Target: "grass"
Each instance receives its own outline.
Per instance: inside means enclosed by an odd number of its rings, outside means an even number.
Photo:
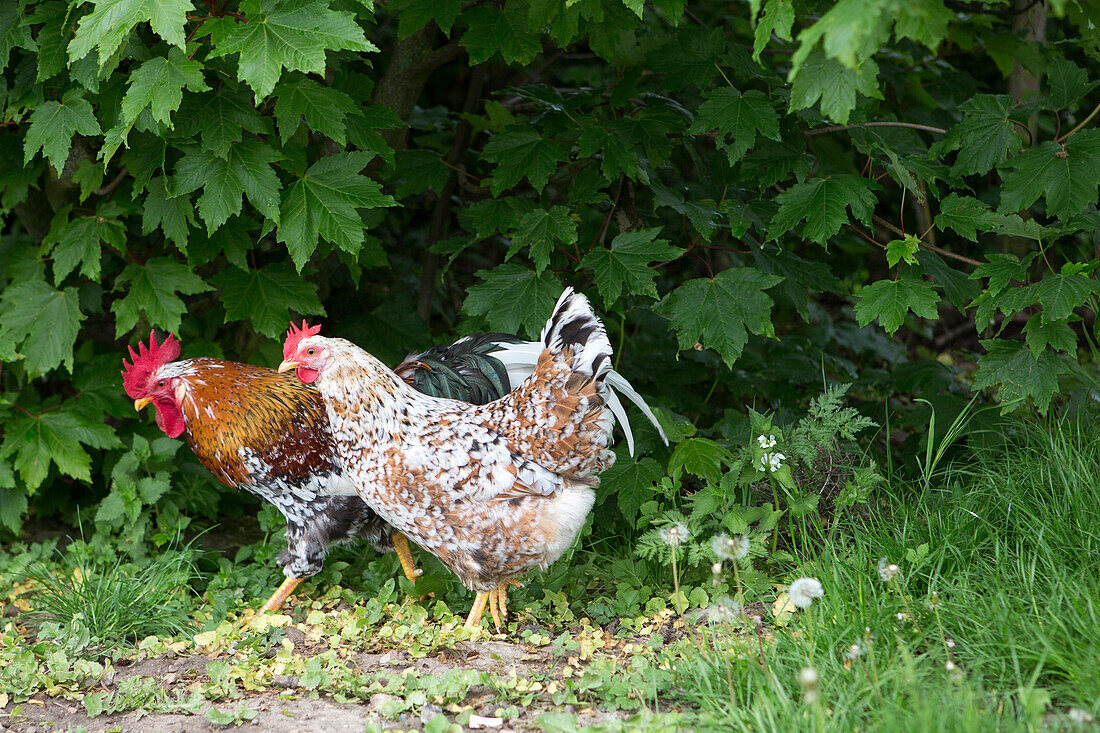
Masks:
[[[773,644],[750,646],[713,632],[707,653],[683,662],[676,695],[702,712],[705,720],[743,730],[986,730],[1073,729],[1066,712],[1073,707],[1100,718],[1100,581],[1095,562],[1100,543],[1100,437],[1079,425],[1066,423],[1047,426],[1012,424],[1002,445],[984,449],[944,469],[940,482],[912,493],[897,484],[889,501],[870,518],[848,521],[819,555],[799,570],[822,580],[827,594],[791,626],[777,630]],[[807,704],[797,680],[802,667],[815,667],[820,678],[817,701]],[[900,566],[900,574],[888,584],[877,575],[877,562],[883,555]],[[853,644],[861,651],[854,660],[845,656]],[[933,590],[941,606],[930,609]]]
[[[191,548],[167,549],[140,566],[117,559],[113,561],[90,557],[83,542],[70,544],[57,564],[35,563],[24,572],[23,580],[35,586],[34,608],[25,615],[26,620],[38,625],[43,633],[68,640],[81,637],[85,644],[92,642],[107,646],[152,636],[180,634],[191,629],[190,603],[184,593],[194,573]]]
[[[227,564],[207,588],[203,605],[183,608],[178,590],[189,571],[183,554],[162,554],[144,568],[84,560],[71,548],[64,564],[35,576],[45,591],[34,601],[57,637],[84,633],[123,641],[157,633],[161,639],[119,647],[113,659],[189,654],[210,656],[205,673],[186,690],[162,692],[153,678],[134,678],[127,689],[150,694],[85,693],[99,667],[87,667],[78,648],[65,663],[53,647],[10,625],[0,632],[1,663],[21,682],[16,700],[46,690],[83,700],[89,713],[137,708],[186,712],[235,725],[250,718],[247,693],[281,689],[272,680],[294,678],[298,695],[365,703],[382,694],[381,719],[418,719],[428,703],[442,710],[433,731],[466,722],[476,690],[480,713],[498,711],[520,729],[571,730],[587,719],[579,711],[599,711],[601,730],[645,730],[970,731],[1081,730],[1075,719],[1100,713],[1100,433],[1078,423],[1013,424],[993,434],[966,435],[974,449],[957,446],[909,483],[895,475],[877,494],[873,508],[838,520],[823,545],[797,544],[807,553],[794,564],[757,560],[755,570],[768,572],[776,583],[746,599],[764,602],[763,624],[699,622],[698,610],[679,621],[667,603],[672,582],[621,548],[616,556],[586,557],[528,584],[508,639],[539,661],[518,679],[493,668],[474,672],[464,661],[431,674],[401,669],[416,660],[476,647],[484,632],[469,633],[442,600],[468,602],[466,594],[437,593],[436,600],[414,602],[393,585],[389,561],[364,560],[361,567],[332,560],[320,580],[304,589],[291,618],[242,633],[233,626],[244,576],[262,591],[267,570]],[[800,576],[817,577],[826,593],[805,611],[774,613],[772,606],[782,585]],[[355,654],[401,650],[407,661],[395,668],[361,669]],[[877,567],[883,556],[900,569],[890,581],[883,581]],[[799,677],[808,666],[818,674],[816,686],[806,690]],[[290,627],[298,628],[306,640],[290,643]]]

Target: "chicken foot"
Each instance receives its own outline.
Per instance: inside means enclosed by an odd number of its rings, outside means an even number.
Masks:
[[[391,540],[405,575],[408,580],[414,583],[423,574],[423,570],[416,567],[415,561],[409,548],[408,540],[403,534],[394,532],[391,536]]]
[[[507,592],[510,586],[522,587],[522,583],[510,578],[499,585],[497,588],[486,592],[478,592],[474,604],[464,625],[468,627],[479,626],[487,603],[495,626],[498,633],[502,631],[502,621],[507,619],[508,614],[507,607]]]

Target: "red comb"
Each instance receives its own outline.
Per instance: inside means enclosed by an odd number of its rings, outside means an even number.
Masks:
[[[157,344],[154,331],[150,333],[149,347],[140,341],[137,353],[133,348],[129,346],[129,353],[132,363],[123,362],[124,368],[122,372],[124,388],[126,392],[131,398],[137,399],[145,395],[148,378],[153,373],[162,365],[176,359],[180,354],[180,343],[172,334],[168,335],[161,344]]]
[[[293,355],[296,351],[300,342],[307,337],[319,334],[321,327],[320,325],[310,327],[304,319],[301,328],[296,327],[293,323],[289,327],[286,338],[284,342],[283,353],[285,359],[291,359]]]

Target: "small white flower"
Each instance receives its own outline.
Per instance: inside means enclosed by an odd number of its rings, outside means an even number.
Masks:
[[[945,665],[946,671],[951,672],[955,670],[956,666],[952,660],[948,660]]]
[[[722,573],[723,567],[721,562],[715,562],[712,566],[712,574],[715,576],[720,576]]]
[[[724,560],[740,560],[748,555],[750,548],[750,542],[747,536],[743,535],[738,535],[733,537],[723,534],[719,534],[713,538],[711,544],[712,550],[717,557]]]
[[[931,591],[927,605],[930,611],[936,611],[942,608],[944,604],[935,591]]]
[[[660,535],[663,542],[670,547],[677,547],[687,540],[690,536],[688,528],[681,522],[677,522],[662,529]]]
[[[759,471],[763,472],[767,471],[768,461],[768,455],[769,454],[765,453],[758,458],[754,465]]]
[[[779,471],[782,467],[782,463],[787,457],[783,454],[778,452],[769,455],[769,470],[773,473]]]
[[[805,667],[800,670],[799,677],[799,682],[803,690],[803,701],[807,704],[812,704],[817,701],[819,693],[818,689],[819,677],[815,668],[811,667]]]
[[[1078,708],[1072,708],[1067,712],[1067,716],[1070,721],[1080,725],[1092,722],[1094,717],[1086,711]]]
[[[896,619],[900,622],[905,622],[909,617],[907,613],[903,612],[898,612],[896,615]]]
[[[712,623],[731,623],[737,619],[741,613],[740,605],[734,600],[726,596],[721,597],[707,609],[707,616]]]
[[[774,436],[767,435],[758,435],[757,440],[759,447],[763,450],[767,450],[776,446],[776,440]]]
[[[899,567],[895,564],[889,563],[888,559],[884,556],[879,560],[878,567],[878,574],[883,581],[889,583],[900,571]]]
[[[951,649],[955,648],[956,644],[953,638],[947,637],[945,640],[945,644],[947,648]]]
[[[848,660],[853,661],[857,660],[861,656],[862,652],[862,647],[858,644],[852,644],[848,649],[845,654],[845,656]]]
[[[810,607],[815,599],[822,597],[825,593],[822,584],[815,578],[803,577],[792,582],[788,590],[788,595],[792,603],[799,609],[806,609]]]

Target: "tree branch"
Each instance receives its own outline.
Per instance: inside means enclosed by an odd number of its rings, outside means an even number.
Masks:
[[[968,257],[946,250],[919,239],[921,246],[935,253],[976,267],[982,265],[983,263]],[[887,220],[877,215],[873,215],[873,221],[888,229],[892,232],[902,237],[906,236],[905,232]]]
[[[817,128],[804,131],[804,136],[811,136],[854,129],[869,127],[895,127],[912,129],[941,134],[945,134],[946,130],[941,128],[915,123],[884,121],[847,125],[842,125]]]

